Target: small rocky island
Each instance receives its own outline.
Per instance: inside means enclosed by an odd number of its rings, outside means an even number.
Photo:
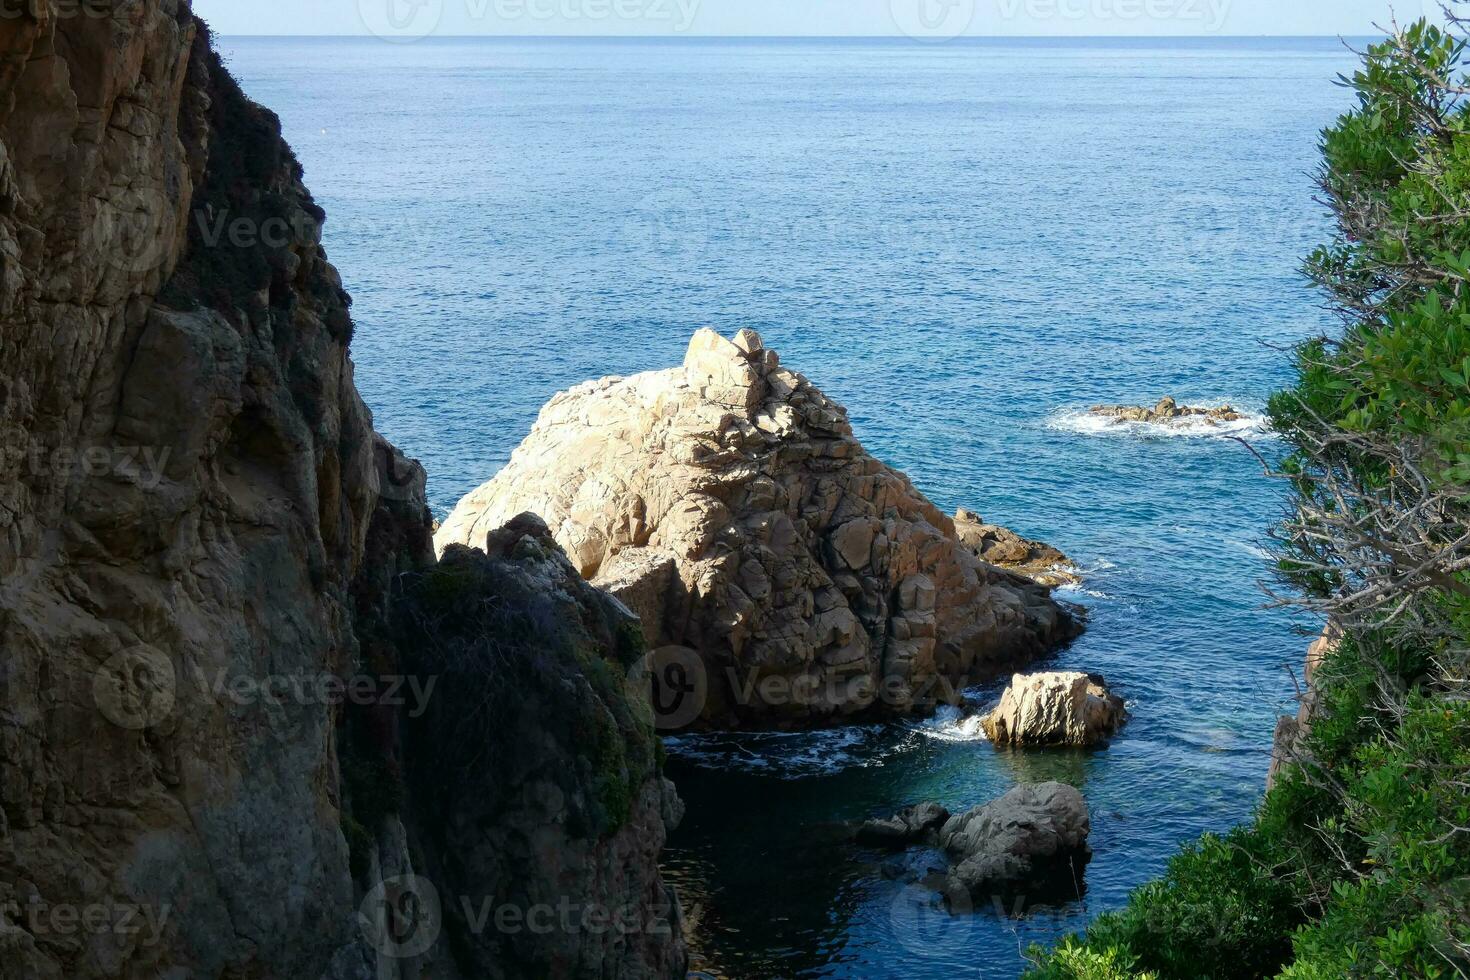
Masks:
[[[1090,408],[1089,414],[1122,423],[1166,424],[1186,420],[1198,420],[1210,425],[1242,421],[1247,417],[1230,405],[1215,407],[1182,406],[1172,397],[1165,396],[1154,407],[1122,405],[1100,405]]]
[[[436,534],[436,545],[483,547],[487,535],[524,511],[539,514],[582,574],[639,613],[650,646],[685,648],[698,658],[690,667],[708,679],[699,718],[673,727],[794,728],[927,711],[939,703],[957,703],[962,689],[1032,661],[1079,635],[1081,622],[1041,581],[1026,575],[1065,561],[1061,553],[961,512],[958,522],[938,510],[904,475],[871,456],[854,436],[845,411],[747,329],[731,340],[700,329],[678,368],[588,382],[552,398],[506,468],[462,500]]]

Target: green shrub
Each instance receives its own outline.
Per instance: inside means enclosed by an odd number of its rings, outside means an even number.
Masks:
[[[1393,724],[1352,712],[1368,704],[1363,693],[1382,679],[1373,662],[1347,647],[1328,661],[1324,715],[1302,746],[1316,763],[1292,769],[1264,800],[1254,824],[1221,838],[1208,835],[1173,859],[1166,876],[1137,890],[1124,910],[1100,917],[1082,939],[1067,940],[1052,953],[1036,950],[1033,980],[1094,977],[1229,978],[1456,977],[1470,970],[1470,832],[1470,742],[1470,703],[1419,690],[1408,693],[1404,713]]]

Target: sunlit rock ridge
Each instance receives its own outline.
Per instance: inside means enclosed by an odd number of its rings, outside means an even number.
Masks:
[[[1077,635],[1079,624],[1042,584],[983,562],[957,538],[955,525],[902,474],[870,455],[855,438],[846,412],[747,330],[728,340],[705,328],[694,334],[681,367],[586,383],[553,397],[504,470],[461,501],[436,535],[436,545],[482,545],[489,533],[523,511],[540,515],[583,574],[625,600],[640,615],[650,644],[694,650],[708,683],[698,717],[680,720],[702,726],[792,727],[830,723],[860,715],[904,715],[953,700],[964,687],[1022,665]]]

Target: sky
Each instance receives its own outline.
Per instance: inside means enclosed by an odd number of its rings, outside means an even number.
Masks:
[[[1438,0],[1005,0],[194,0],[195,10],[223,35],[376,35],[395,40],[461,35],[907,36],[938,41],[961,36],[991,36],[1366,35],[1395,15],[1408,21],[1438,9]]]

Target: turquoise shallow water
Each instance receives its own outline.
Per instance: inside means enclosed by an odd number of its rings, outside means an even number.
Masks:
[[[983,742],[956,740],[942,722],[795,736],[682,739],[671,764],[691,810],[666,859],[690,909],[700,967],[724,977],[1015,977],[1026,945],[1078,928],[1159,871],[1179,842],[1247,820],[1261,792],[1274,716],[1288,705],[1304,642],[1284,614],[1262,610],[1260,536],[1280,506],[1280,493],[1240,445],[1218,437],[1086,429],[1073,412],[1097,401],[1152,401],[1162,394],[1257,409],[1288,378],[1281,346],[1329,325],[1294,270],[1326,224],[1310,198],[1316,134],[1346,102],[1332,80],[1353,58],[1337,41],[1094,42],[430,41],[224,39],[228,59],[252,96],[278,111],[329,219],[325,243],[356,299],[358,380],[386,435],[425,461],[439,512],[502,465],[551,393],[591,377],[674,365],[694,327],[751,328],[850,410],[860,438],[949,510],[959,504],[1060,546],[1092,571],[1078,599],[1092,608],[1092,629],[1057,663],[1102,672],[1131,702],[1134,720],[1109,749],[1094,753],[998,753]],[[958,807],[988,800],[1018,781],[1061,777],[1083,788],[1095,817],[1087,893],[1068,903],[949,916],[880,857],[844,844],[833,823],[932,797]]]

